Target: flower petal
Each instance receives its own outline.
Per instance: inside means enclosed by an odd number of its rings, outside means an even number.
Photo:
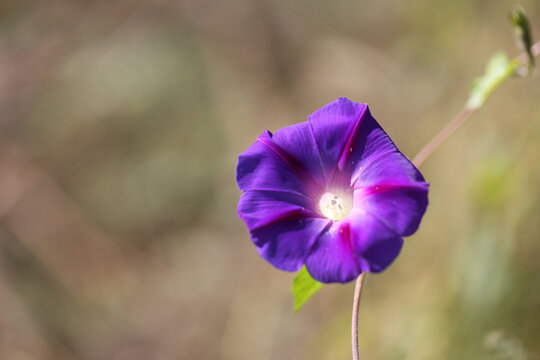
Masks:
[[[272,141],[272,135],[269,131],[265,131],[247,150],[239,155],[238,165],[236,171],[236,179],[240,190],[244,191],[253,190],[292,190],[300,193],[307,194],[309,186],[313,186],[313,181],[308,173],[307,175],[296,160]]]
[[[367,272],[381,272],[387,268],[394,260],[398,256],[403,244],[403,239],[378,219],[370,214],[362,211],[358,212],[353,210],[350,216],[351,230],[354,235],[353,240],[353,246],[358,256],[357,261],[361,270]]]
[[[351,281],[362,272],[380,272],[390,265],[400,252],[403,242],[402,238],[370,214],[360,211],[356,211],[341,221],[334,222],[331,227],[318,238],[306,260],[306,266],[311,275],[317,280],[324,283],[339,282],[343,283]]]
[[[306,260],[306,267],[315,280],[324,283],[340,282],[343,283],[349,282],[359,275],[361,271],[356,261],[352,238],[353,236],[349,222],[345,220],[341,221],[333,222],[331,226],[319,236]]]
[[[320,282],[349,282],[362,272],[380,272],[392,263],[399,253],[403,243],[402,236],[411,235],[417,229],[428,203],[427,194],[429,186],[416,168],[397,148],[370,113],[367,105],[341,98],[310,115],[307,122],[281,129],[274,135],[268,131],[262,134],[250,148],[240,155],[236,174],[239,188],[244,192],[238,206],[238,214],[245,221],[260,255],[277,268],[290,271],[299,270],[304,262],[313,277]],[[336,193],[345,199],[353,192],[352,212],[342,220],[332,221],[319,215],[318,202],[324,192]]]
[[[310,198],[302,194],[289,191],[263,190],[256,190],[243,193],[238,204],[238,215],[246,224],[249,230],[252,231],[275,222],[293,218],[320,217],[318,213],[315,212],[316,206]]]
[[[326,175],[327,181],[331,181],[334,173],[338,166],[342,167],[346,164],[345,160],[340,160],[347,151],[348,145],[356,132],[367,108],[367,104],[361,104],[353,102],[345,98],[340,98],[335,101],[327,105],[313,113],[308,118],[313,130],[314,135],[318,148],[324,171]]]
[[[349,148],[350,157],[349,161],[350,167],[351,180],[350,184],[355,188],[391,183],[409,184],[424,183],[424,178],[416,168],[397,148],[392,141],[380,126],[367,109],[367,110],[362,118],[362,122],[354,136]]]
[[[426,183],[419,183],[418,185],[402,184],[386,184],[364,188],[355,189],[353,207],[361,209],[371,214],[382,222],[393,231],[402,236],[407,236],[411,235],[416,231],[425,212],[428,204],[428,189],[429,185]]]
[[[315,241],[319,235],[329,224],[330,220],[319,218],[300,218],[274,223],[251,232],[251,237],[257,248],[260,255],[274,266],[282,270],[291,271],[297,271],[301,268]]]
[[[283,128],[274,133],[273,140],[283,149],[293,157],[298,160],[307,171],[316,179],[319,184],[325,184],[325,176],[320,155],[311,124],[308,122],[303,122]]]

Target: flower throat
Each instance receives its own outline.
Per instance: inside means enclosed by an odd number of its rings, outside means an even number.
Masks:
[[[342,219],[347,216],[350,212],[352,206],[351,202],[349,198],[345,196],[340,196],[336,194],[331,192],[326,192],[321,198],[319,202],[319,207],[322,214],[329,219],[336,221]]]

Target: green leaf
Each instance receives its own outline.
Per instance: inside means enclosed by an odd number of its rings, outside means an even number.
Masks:
[[[296,312],[319,290],[322,288],[323,284],[319,282],[312,278],[304,264],[293,281],[292,286],[292,291],[295,299],[294,310]]]
[[[522,7],[517,6],[509,15],[510,20],[512,24],[518,45],[520,49],[526,51],[529,59],[529,74],[534,66],[534,56],[531,51],[531,48],[533,44],[532,38],[532,34],[530,28],[530,24],[526,16],[524,11]]]
[[[498,52],[492,56],[487,65],[485,73],[483,77],[478,78],[473,81],[471,92],[466,106],[471,109],[476,109],[480,108],[489,96],[500,84],[514,73],[519,64],[516,59],[510,61],[504,52]]]

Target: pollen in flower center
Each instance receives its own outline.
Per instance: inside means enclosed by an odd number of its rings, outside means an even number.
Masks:
[[[351,207],[351,201],[346,197],[337,195],[331,192],[326,192],[321,198],[319,203],[319,207],[322,214],[329,219],[334,220],[341,220],[350,213]]]

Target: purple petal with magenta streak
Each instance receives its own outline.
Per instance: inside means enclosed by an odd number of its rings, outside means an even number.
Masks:
[[[405,184],[394,183],[392,184],[384,184],[363,188],[358,188],[354,192],[353,208],[361,209],[369,213],[378,219],[399,235],[404,236],[408,236],[412,234],[416,231],[425,212],[428,204],[428,190],[429,186],[427,183]]]
[[[353,249],[352,238],[353,235],[351,230],[350,223],[346,219],[336,222],[332,222],[331,226],[319,236],[312,248],[306,259],[306,267],[313,278],[320,282],[326,283],[337,282],[345,283],[350,281],[357,277],[361,271],[355,258],[355,253]]]
[[[269,225],[257,229],[251,232],[252,239],[260,255],[274,266],[282,270],[291,271],[298,271],[304,263],[307,256],[320,233],[324,231],[329,225],[331,220],[320,218],[296,218],[273,223]]]
[[[297,160],[315,179],[320,185],[324,185],[326,181],[324,170],[322,165],[321,156],[315,138],[312,125],[308,122],[303,122],[282,128],[274,133],[273,138],[274,142],[278,145],[285,151]]]
[[[341,221],[333,222],[329,229],[321,234],[313,246],[312,250],[307,257],[306,262],[307,269],[314,279],[324,283],[340,282],[345,283],[354,279],[362,272],[381,272],[392,263],[399,253],[403,243],[402,238],[370,214],[361,212],[351,214]]]
[[[236,171],[236,180],[241,191],[256,190],[289,190],[307,195],[311,195],[320,193],[322,188],[300,163],[278,145],[273,142],[272,135],[269,131],[265,131],[246,151],[240,154]]]
[[[238,206],[238,215],[246,224],[249,230],[253,231],[259,228],[284,219],[295,218],[321,217],[316,210],[317,206],[312,199],[303,194],[285,190],[280,191],[272,190],[251,190],[242,194]]]
[[[367,109],[367,105],[353,102],[345,98],[340,98],[316,111],[307,118],[312,127],[315,140],[318,146],[323,169],[326,175],[327,183],[331,183],[336,170],[340,170],[346,166],[346,160],[340,160],[346,158],[349,146],[356,133],[361,126],[362,120]]]
[[[370,214],[362,211],[358,212],[354,210],[349,216],[349,220],[351,225],[351,232],[354,234],[353,239],[353,249],[356,251],[358,264],[362,271],[376,273],[385,270],[394,260],[398,256],[403,244],[403,238],[397,234],[378,219]]]
[[[389,137],[380,126],[367,109],[363,117],[359,128],[350,144],[348,153],[348,159],[350,179],[350,184],[355,188],[388,183],[413,184],[424,183],[424,178],[416,168],[397,148]]]

